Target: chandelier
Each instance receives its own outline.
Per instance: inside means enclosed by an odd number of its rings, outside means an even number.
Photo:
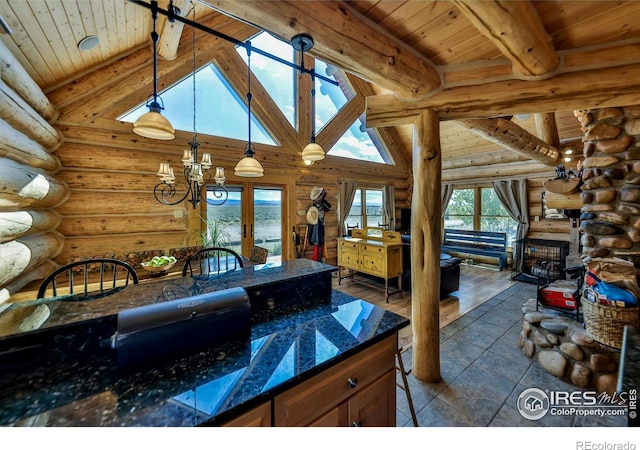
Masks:
[[[184,167],[184,179],[187,189],[184,195],[176,199],[177,195],[174,172],[169,163],[161,163],[157,175],[162,181],[154,187],[154,195],[157,201],[166,205],[175,205],[187,199],[196,209],[204,195],[206,203],[215,206],[224,204],[228,197],[228,192],[224,184],[226,180],[223,167],[217,167],[213,179],[216,183],[207,190],[207,186],[213,177],[209,169],[212,165],[210,153],[202,153],[202,160],[198,163],[198,153],[200,144],[197,140],[196,121],[196,57],[195,28],[192,28],[193,90],[193,136],[190,144],[190,149],[183,152],[182,163]],[[195,19],[195,8],[193,8],[193,14]]]

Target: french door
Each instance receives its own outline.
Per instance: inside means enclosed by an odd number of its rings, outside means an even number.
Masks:
[[[207,205],[207,223],[221,233],[220,245],[236,251],[245,257],[249,256],[254,245],[265,248],[269,251],[267,262],[280,261],[283,253],[284,220],[283,218],[284,190],[282,186],[251,183],[226,185],[229,195],[227,200],[223,205],[217,206]]]

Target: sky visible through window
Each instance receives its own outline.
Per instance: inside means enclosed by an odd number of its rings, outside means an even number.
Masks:
[[[241,140],[248,140],[248,110],[246,104],[246,93],[237,94],[214,64],[209,64],[196,72],[196,132],[205,134]],[[296,109],[295,78],[297,74],[294,68],[273,60],[254,51],[251,55],[251,71],[264,87],[290,123],[295,126]],[[364,114],[356,119],[331,149],[325,149],[329,155],[380,163],[392,163],[374,129],[368,132],[364,127]],[[340,85],[336,86],[319,78],[315,79],[316,123],[316,136],[355,95],[339,73],[338,69],[316,59],[315,72],[328,77],[340,78]],[[193,74],[186,78],[159,94],[164,106],[162,113],[171,123],[176,130],[194,131]],[[251,39],[252,46],[289,62],[294,62],[295,51],[290,44],[275,38],[265,31]],[[278,145],[253,113],[250,121],[252,142],[270,145]],[[119,118],[123,121],[133,123],[141,115],[149,111],[145,103]],[[238,54],[247,62],[246,48],[237,47]],[[369,133],[375,133],[373,139]]]

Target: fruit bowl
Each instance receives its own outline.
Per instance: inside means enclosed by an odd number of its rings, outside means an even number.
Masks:
[[[165,273],[175,265],[177,261],[174,256],[168,257],[164,256],[160,257],[156,256],[151,260],[140,265],[145,269],[153,274],[158,275]]]

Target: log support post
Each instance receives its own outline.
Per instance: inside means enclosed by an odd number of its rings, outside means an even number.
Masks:
[[[441,153],[438,117],[432,110],[428,109],[419,115],[414,125],[413,152],[413,165],[414,185],[412,201],[411,236],[412,304],[413,358],[413,373],[416,378],[428,382],[438,382],[440,378],[439,305],[440,275],[441,219]]]

